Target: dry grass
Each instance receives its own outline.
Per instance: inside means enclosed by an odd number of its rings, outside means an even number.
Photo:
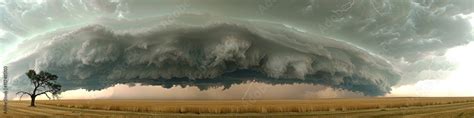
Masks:
[[[38,104],[51,105],[62,107],[88,109],[125,111],[151,113],[194,113],[198,114],[205,113],[263,113],[288,112],[307,112],[330,111],[346,111],[372,109],[378,109],[382,111],[393,108],[399,108],[433,105],[439,105],[468,102],[474,102],[474,98],[469,98],[464,98],[370,98],[348,99],[328,99],[306,100],[71,100],[49,101],[38,101]]]

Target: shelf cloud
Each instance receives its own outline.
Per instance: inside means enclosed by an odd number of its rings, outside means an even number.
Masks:
[[[22,69],[32,68],[56,73],[62,77],[60,81],[67,88],[101,89],[120,83],[137,83],[165,85],[171,86],[185,84],[183,85],[203,86],[204,90],[207,86],[218,85],[228,86],[254,80],[265,82],[271,84],[287,84],[300,83],[321,84],[361,92],[367,95],[382,95],[390,91],[390,87],[397,83],[400,77],[387,60],[345,42],[325,37],[299,32],[283,25],[263,22],[250,22],[231,19],[227,23],[220,19],[220,23],[212,23],[199,26],[187,25],[186,22],[167,25],[166,27],[158,27],[141,30],[114,31],[100,25],[92,25],[84,27],[53,37],[44,36],[41,43],[33,45],[37,49],[29,55],[11,65]],[[186,15],[182,18],[199,17],[204,18],[207,16],[195,15]],[[15,65],[29,65],[25,67],[19,67]]]
[[[103,89],[118,84],[141,83],[145,85],[159,85],[168,88],[175,86],[195,86],[202,90],[218,86],[230,87],[235,84],[242,84],[252,80],[268,84],[315,84],[362,93],[369,96],[380,96],[390,92],[392,87],[428,79],[422,75],[443,72],[438,77],[444,77],[443,73],[453,68],[443,56],[446,50],[472,41],[472,30],[467,19],[461,16],[473,13],[472,0],[441,1],[423,0],[302,0],[295,1],[279,0],[260,1],[242,0],[237,3],[219,0],[183,1],[144,1],[122,0],[107,1],[97,0],[86,1],[66,0],[49,0],[42,2],[36,2],[5,0],[0,3],[1,20],[0,25],[5,34],[0,37],[0,57],[10,57],[2,64],[10,65],[14,88],[27,83],[24,73],[27,69],[43,70],[58,74],[66,90],[82,88],[93,90]]]

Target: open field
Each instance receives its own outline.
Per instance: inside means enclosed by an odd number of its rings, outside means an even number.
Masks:
[[[354,99],[328,99],[306,100],[71,100],[49,101],[37,101],[37,107],[28,107],[30,101],[14,101],[9,103],[9,114],[0,116],[46,117],[57,116],[84,117],[181,117],[220,117],[224,116],[231,117],[290,117],[311,117],[315,116],[328,117],[344,116],[351,117],[371,116],[376,117],[384,116],[397,117],[405,116],[420,117],[465,117],[470,118],[474,117],[474,98],[358,98]]]

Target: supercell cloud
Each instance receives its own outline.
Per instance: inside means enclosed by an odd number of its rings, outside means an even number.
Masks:
[[[218,23],[196,25],[186,22],[179,22],[161,27],[138,30],[114,31],[100,25],[93,25],[80,28],[60,35],[48,36],[41,37],[49,40],[39,42],[32,46],[26,45],[20,45],[24,47],[35,47],[37,51],[12,64],[12,68],[26,68],[17,65],[34,65],[34,69],[51,71],[65,78],[60,81],[66,88],[73,87],[78,84],[85,88],[101,88],[109,86],[94,86],[100,82],[112,85],[120,83],[150,83],[174,83],[178,85],[183,84],[204,83],[208,84],[221,83],[241,83],[248,78],[256,76],[269,83],[302,83],[321,84],[355,90],[371,95],[380,95],[389,91],[392,86],[399,80],[399,75],[394,71],[389,63],[385,60],[347,43],[328,38],[288,29],[285,25],[260,22],[246,22],[229,19],[220,19]],[[209,21],[213,20],[200,15],[185,15],[174,18],[178,21],[193,18]]]
[[[313,84],[362,93],[369,96],[378,96],[391,92],[391,87],[426,79],[416,73],[449,70],[450,64],[441,57],[448,48],[468,43],[472,38],[472,31],[468,21],[460,16],[473,12],[472,0],[444,1],[418,0],[413,1],[403,0],[398,1],[378,0],[312,0],[290,1],[283,0],[253,1],[222,1],[218,0],[194,1],[100,1],[50,0],[34,2],[10,1],[0,1],[2,17],[1,26],[4,33],[0,39],[2,58],[2,64],[10,65],[14,88],[25,83],[23,73],[28,69],[43,70],[58,74],[66,90],[82,88],[90,90],[102,89],[118,84],[141,83],[145,85],[158,85],[168,88],[175,86],[196,86],[201,90],[222,86],[226,88],[251,81],[256,81],[268,84]]]

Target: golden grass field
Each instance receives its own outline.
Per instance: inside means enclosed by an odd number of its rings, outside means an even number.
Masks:
[[[0,115],[3,117],[76,117],[173,117],[239,117],[245,118],[252,117],[279,117],[283,118],[292,117],[312,117],[316,116],[323,117],[411,117],[459,117],[474,118],[474,98],[465,97],[463,98],[374,98],[332,99],[300,100],[63,100],[37,101],[37,107],[28,107],[30,101],[13,101],[9,102],[9,113]]]

